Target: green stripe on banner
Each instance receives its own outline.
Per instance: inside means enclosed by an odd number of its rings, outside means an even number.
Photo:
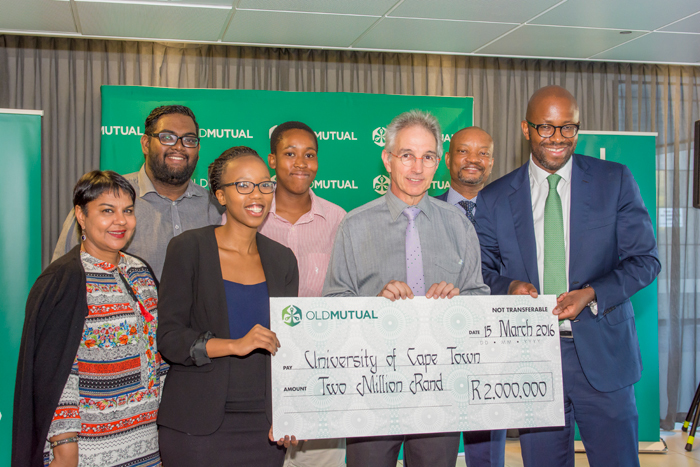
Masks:
[[[659,364],[658,345],[658,297],[656,279],[653,283],[636,293],[631,299],[635,314],[635,323],[640,344],[643,367],[641,380],[635,384],[635,394],[639,417],[639,441],[644,442],[658,442],[660,438]],[[653,228],[656,233],[656,134],[625,132],[580,132],[576,152],[582,154],[624,164],[629,168],[639,187],[643,201],[650,215]]]
[[[318,195],[349,210],[366,203],[384,193],[389,184],[380,156],[383,148],[385,128],[396,115],[412,109],[428,110],[437,117],[442,127],[445,151],[453,134],[460,129],[473,124],[473,98],[387,95],[374,94],[228,90],[176,89],[122,86],[102,86],[102,114],[101,167],[124,174],[137,171],[144,162],[139,139],[144,130],[144,120],[153,108],[166,104],[182,104],[192,109],[200,126],[201,147],[199,163],[193,177],[196,183],[206,187],[207,166],[226,149],[240,145],[252,147],[265,159],[269,151],[269,136],[274,126],[293,119],[308,124],[317,134],[319,141],[319,170],[313,188]],[[449,172],[441,162],[430,191],[431,195],[441,194],[449,187]]]
[[[3,131],[3,143],[0,149],[0,157],[6,182],[0,185],[0,233],[0,296],[3,302],[0,314],[0,356],[0,373],[4,376],[0,380],[0,466],[10,466],[14,388],[19,348],[24,320],[24,311],[29,290],[41,271],[41,115],[5,113],[13,110],[0,110],[0,127]]]

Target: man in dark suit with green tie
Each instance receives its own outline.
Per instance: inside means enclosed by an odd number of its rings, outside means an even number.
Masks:
[[[530,146],[530,161],[489,185],[480,193],[476,213],[477,232],[480,240],[483,278],[493,294],[552,294],[560,297],[553,313],[558,316],[564,397],[565,426],[520,430],[520,439],[525,467],[574,467],[574,421],[578,427],[591,466],[638,467],[638,418],[633,385],[641,378],[642,364],[631,298],[636,292],[652,283],[661,267],[651,219],[630,170],[623,165],[574,153],[580,124],[579,106],[571,93],[559,86],[547,86],[536,91],[530,99],[521,129]]]

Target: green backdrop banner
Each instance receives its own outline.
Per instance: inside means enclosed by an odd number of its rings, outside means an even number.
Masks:
[[[3,131],[3,143],[0,149],[0,158],[4,175],[11,182],[0,184],[0,199],[5,200],[0,205],[0,296],[3,302],[0,314],[0,356],[0,375],[0,466],[10,466],[14,388],[19,348],[24,320],[24,313],[27,296],[31,287],[41,271],[41,111],[30,114],[20,111],[0,109],[0,127]]]
[[[631,300],[635,311],[635,321],[641,348],[642,360],[644,368],[641,379],[635,386],[635,394],[639,417],[639,441],[644,442],[659,442],[660,432],[658,332],[658,308],[657,285],[655,280],[653,283],[633,296]],[[610,132],[581,132],[576,150],[579,153],[624,164],[630,169],[639,187],[645,205],[651,216],[652,224],[656,233],[656,133]]]
[[[428,110],[438,118],[443,132],[443,146],[447,152],[452,135],[461,128],[473,125],[473,98],[382,95],[377,94],[226,90],[169,89],[146,87],[102,86],[101,168],[114,170],[123,174],[137,171],[144,161],[139,144],[146,116],[155,107],[166,104],[181,104],[192,108],[199,124],[201,142],[200,159],[193,177],[196,183],[207,187],[207,166],[226,149],[240,145],[252,147],[265,159],[270,150],[269,139],[274,126],[294,119],[306,123],[316,132],[319,142],[319,169],[313,187],[315,193],[349,211],[384,194],[388,188],[389,180],[380,158],[385,141],[385,128],[396,115],[412,109]],[[449,188],[449,171],[441,162],[429,192],[432,196],[440,194]]]
[[[416,108],[431,111],[440,121],[443,131],[444,150],[448,150],[450,138],[457,130],[473,124],[473,98],[402,96],[350,93],[317,93],[268,91],[172,89],[144,87],[102,86],[102,120],[101,167],[125,174],[138,170],[144,161],[139,144],[145,118],[152,109],[162,104],[183,104],[193,109],[200,126],[201,148],[199,162],[193,178],[196,183],[206,187],[206,171],[208,164],[227,148],[239,145],[250,146],[264,157],[269,153],[269,135],[276,125],[289,120],[303,121],[315,130],[319,139],[319,170],[313,189],[319,195],[338,204],[348,211],[385,193],[389,180],[379,157],[384,144],[385,127],[399,113]],[[644,367],[643,378],[635,387],[640,417],[640,441],[659,441],[659,419],[657,295],[655,282],[633,298]],[[640,187],[644,201],[655,224],[656,200],[655,163],[655,136],[646,134],[581,132],[577,149],[579,153],[600,157],[602,149],[607,159],[626,164],[631,170]],[[449,173],[442,162],[430,190],[432,196],[449,188]]]
[[[473,124],[473,98],[406,96],[352,93],[330,93],[229,90],[175,89],[122,86],[102,86],[101,167],[125,174],[138,170],[144,161],[138,141],[144,130],[145,118],[154,107],[166,104],[183,104],[193,109],[200,127],[201,146],[199,163],[193,177],[196,183],[207,186],[207,166],[226,149],[240,145],[252,147],[266,160],[269,153],[269,136],[276,125],[291,120],[303,121],[317,133],[319,141],[319,169],[313,188],[318,195],[349,210],[366,203],[387,191],[388,181],[380,156],[384,143],[385,128],[396,115],[412,109],[429,110],[439,119],[442,128],[444,147],[448,150],[450,138],[459,129]],[[449,187],[449,174],[445,166],[441,164],[430,190],[430,194],[440,194]]]

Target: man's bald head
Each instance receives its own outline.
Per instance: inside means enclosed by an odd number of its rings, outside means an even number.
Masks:
[[[450,144],[449,150],[452,151],[454,146],[464,140],[479,139],[483,141],[490,141],[491,154],[493,150],[493,140],[491,136],[485,131],[479,127],[475,126],[472,126],[461,129],[454,134],[451,139]]]
[[[555,85],[551,85],[539,89],[532,95],[528,103],[526,114],[526,118],[531,121],[534,117],[536,112],[543,106],[554,99],[559,100],[568,100],[575,110],[577,120],[578,120],[579,108],[575,97],[566,89],[560,86]]]

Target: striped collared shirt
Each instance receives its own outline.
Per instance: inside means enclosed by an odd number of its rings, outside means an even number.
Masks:
[[[311,198],[311,210],[303,215],[293,224],[276,214],[276,203],[274,199],[269,214],[258,230],[262,234],[290,248],[296,256],[299,268],[299,297],[320,297],[337,229],[346,212],[339,206],[316,196],[310,189]]]

